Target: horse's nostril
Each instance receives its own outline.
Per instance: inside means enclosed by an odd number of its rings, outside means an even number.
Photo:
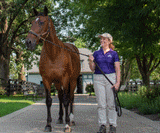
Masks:
[[[28,39],[26,39],[26,43],[27,45],[31,44],[31,41]]]
[[[31,42],[32,41],[28,40],[28,44],[31,44]]]

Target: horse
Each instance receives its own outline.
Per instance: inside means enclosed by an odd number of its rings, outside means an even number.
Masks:
[[[80,59],[79,52],[77,48],[77,47],[72,44],[66,43],[64,43],[57,37],[55,29],[52,21],[48,15],[48,9],[45,5],[44,10],[44,11],[39,13],[36,9],[33,8],[34,13],[36,17],[32,22],[31,30],[29,32],[27,37],[26,38],[26,45],[28,49],[32,51],[35,50],[36,46],[39,42],[39,41],[43,39],[43,45],[40,57],[39,68],[40,75],[41,75],[45,90],[46,101],[47,111],[47,123],[44,130],[46,132],[50,132],[52,131],[51,122],[52,122],[51,113],[52,97],[51,99],[51,85],[53,82],[58,92],[59,104],[59,117],[57,123],[58,124],[62,124],[63,122],[63,105],[65,109],[65,120],[66,124],[64,130],[64,132],[71,132],[71,125],[75,124],[73,119],[74,117],[73,113],[74,91],[76,87],[77,83],[77,79],[80,73]],[[70,115],[69,112],[69,106],[70,108]],[[44,40],[49,40],[47,41]]]

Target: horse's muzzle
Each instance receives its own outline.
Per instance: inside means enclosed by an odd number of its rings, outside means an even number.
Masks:
[[[32,51],[35,50],[36,46],[35,40],[33,43],[30,39],[26,39],[25,41],[27,48],[28,49]]]

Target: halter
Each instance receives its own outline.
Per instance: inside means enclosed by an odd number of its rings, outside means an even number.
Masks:
[[[50,18],[48,16],[48,30],[40,35],[36,33],[32,30],[31,30],[28,32],[34,35],[40,39],[43,39],[41,40],[45,41],[49,34],[51,25],[50,22]],[[43,36],[46,35],[46,37],[45,38],[41,37]]]

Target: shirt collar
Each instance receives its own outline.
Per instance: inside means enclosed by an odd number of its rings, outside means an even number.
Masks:
[[[102,48],[100,50],[104,55],[104,52]],[[107,53],[114,50],[111,49],[111,48],[110,49]]]

